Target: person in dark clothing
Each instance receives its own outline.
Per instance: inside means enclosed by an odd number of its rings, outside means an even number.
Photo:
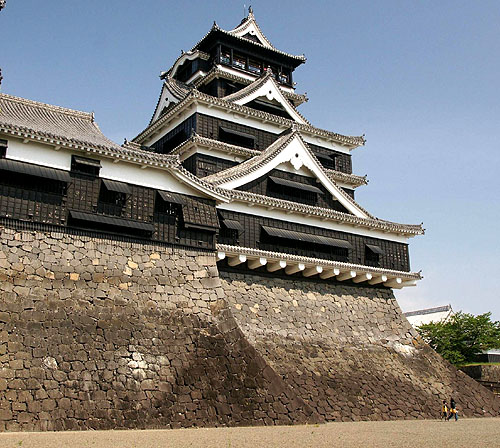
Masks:
[[[458,414],[457,412],[455,400],[452,398],[450,400],[449,412],[448,419],[449,421],[453,415],[455,419],[456,422],[458,419]]]

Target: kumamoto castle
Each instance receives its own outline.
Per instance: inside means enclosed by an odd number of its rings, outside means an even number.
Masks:
[[[410,268],[408,240],[424,233],[421,225],[400,224],[375,217],[356,201],[355,189],[368,181],[352,171],[351,152],[365,143],[364,138],[317,128],[298,110],[307,97],[295,91],[294,72],[306,59],[275,48],[262,32],[251,10],[237,27],[228,31],[214,24],[208,33],[161,74],[161,91],[150,122],[140,134],[120,146],[104,136],[91,114],[0,93],[0,431],[263,425],[438,417],[441,401],[453,395],[463,416],[499,416],[500,399],[445,361],[423,342],[400,311],[392,290],[414,285],[422,276]]]

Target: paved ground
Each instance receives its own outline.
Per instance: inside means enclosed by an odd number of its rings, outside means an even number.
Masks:
[[[419,421],[331,423],[324,425],[276,427],[230,428],[131,431],[102,431],[35,433],[0,433],[0,448],[56,448],[60,447],[79,448],[148,448],[169,447],[182,448],[187,447],[218,448],[250,448],[335,447],[350,448],[354,447],[371,448],[404,447],[433,448],[445,446],[455,448],[468,447],[479,448],[483,447],[494,448],[500,447],[500,418],[483,419],[462,419],[457,422]]]

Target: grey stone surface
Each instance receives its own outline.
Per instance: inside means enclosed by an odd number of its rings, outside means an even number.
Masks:
[[[462,373],[458,373],[422,343],[402,315],[389,289],[330,286],[322,282],[289,281],[237,274],[219,274],[214,253],[122,242],[51,232],[19,231],[0,227],[0,431],[131,428],[169,428],[195,426],[265,425],[344,420],[435,417],[441,400],[453,392],[464,415],[498,415],[500,407],[494,396]]]

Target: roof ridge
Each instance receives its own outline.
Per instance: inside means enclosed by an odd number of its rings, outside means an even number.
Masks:
[[[60,106],[53,105],[33,100],[4,93],[0,93],[0,99],[4,98],[10,101],[20,103],[24,105],[36,107],[56,112],[64,113],[75,117],[87,119],[94,121],[94,112],[89,112],[81,111]]]

